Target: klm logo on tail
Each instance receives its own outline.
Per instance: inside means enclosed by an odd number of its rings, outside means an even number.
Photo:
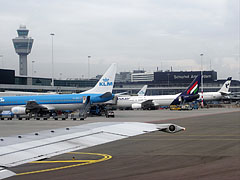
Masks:
[[[109,79],[108,78],[104,78],[103,81],[104,82],[99,82],[99,86],[113,86],[113,82],[109,82]]]

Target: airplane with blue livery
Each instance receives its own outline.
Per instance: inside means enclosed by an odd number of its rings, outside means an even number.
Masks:
[[[58,111],[64,111],[66,110],[71,111],[80,110],[79,115],[82,119],[86,118],[87,112],[92,104],[101,103],[108,101],[114,98],[112,91],[114,83],[116,71],[116,65],[114,62],[109,68],[106,72],[98,82],[93,88],[84,92],[77,94],[64,94],[44,95],[22,96],[16,96],[0,97],[0,112],[5,111],[10,111],[15,115],[24,115],[29,114],[31,117],[33,113],[36,116],[41,116],[48,113]]]

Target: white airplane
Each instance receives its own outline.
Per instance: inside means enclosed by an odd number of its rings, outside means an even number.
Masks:
[[[17,175],[11,170],[9,168],[34,161],[40,160],[48,158],[62,154],[94,146],[111,142],[129,137],[156,131],[162,131],[170,133],[175,133],[180,131],[185,130],[185,128],[174,124],[153,124],[149,123],[129,122],[100,122],[96,123],[86,124],[78,126],[59,129],[54,130],[44,131],[15,136],[9,137],[0,137],[0,179],[11,177]]]
[[[126,92],[121,92],[123,93],[118,93],[114,94],[115,96],[112,100],[106,101],[108,102],[103,103],[103,105],[116,105],[117,103],[118,98],[122,96],[123,97],[131,97],[131,95],[124,95],[124,96],[122,95],[128,93]],[[145,95],[147,88],[148,85],[144,85],[137,94],[137,96],[145,96]]]
[[[219,91],[215,92],[203,92],[203,100],[206,101],[211,101],[220,100],[225,96],[231,93],[232,92],[229,92],[230,85],[231,83],[232,77],[229,77],[225,83],[223,85]],[[201,100],[202,93],[199,93],[199,100]]]
[[[116,64],[112,64],[95,86],[95,87],[79,94],[64,94],[44,95],[22,96],[16,96],[0,97],[0,111],[11,111],[14,115],[33,114],[38,114],[40,115],[47,114],[52,111],[62,111],[66,110],[71,111],[80,110],[79,116],[83,119],[86,117],[87,112],[89,109],[91,104],[102,103],[113,99],[114,95],[112,93],[115,78],[116,68]]]
[[[199,97],[198,92],[200,85],[201,81],[201,77],[199,74],[193,81],[190,85],[184,92],[173,95],[165,95],[145,96],[119,96],[117,102],[117,107],[122,108],[130,108],[134,109],[147,108],[154,106],[155,107],[160,106],[164,106],[175,105],[180,104],[184,102],[190,102],[197,99]]]

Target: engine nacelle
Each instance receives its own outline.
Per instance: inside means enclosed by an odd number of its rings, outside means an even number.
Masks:
[[[180,96],[180,101],[183,102],[190,102],[198,99],[199,98],[199,94],[195,94],[195,95],[184,96]]]
[[[13,107],[11,110],[12,113],[16,115],[20,115],[27,114],[27,112],[26,107],[18,106],[17,107]]]
[[[169,124],[166,128],[161,130],[162,131],[170,133],[175,133],[186,129],[184,128],[173,124]]]
[[[138,103],[134,103],[133,105],[132,103],[132,109],[141,109],[142,107],[142,105]]]

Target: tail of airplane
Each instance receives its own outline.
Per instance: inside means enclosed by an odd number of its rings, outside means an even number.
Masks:
[[[114,87],[115,76],[117,68],[117,66],[114,62],[108,69],[105,73],[93,88],[82,93],[85,94],[89,93],[96,94],[101,94],[108,93],[112,93],[113,85]]]
[[[199,94],[198,94],[201,82],[201,75],[198,75],[192,82],[188,87],[186,90],[179,94],[175,100],[171,103],[171,105],[175,105],[185,102],[190,102],[196,100],[198,97],[199,99]]]
[[[229,90],[232,78],[233,77],[228,77],[227,81],[226,81],[218,92],[220,92],[222,94],[229,94],[230,93]]]
[[[185,91],[180,94],[186,96],[192,95],[196,95],[198,94],[201,83],[201,75],[198,75],[192,82]]]
[[[147,89],[147,85],[144,85],[140,91],[138,92],[138,96],[145,96],[146,91]]]

